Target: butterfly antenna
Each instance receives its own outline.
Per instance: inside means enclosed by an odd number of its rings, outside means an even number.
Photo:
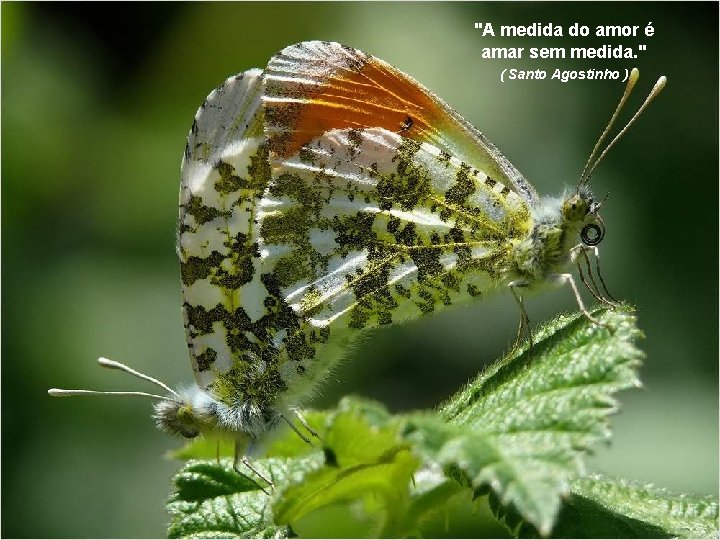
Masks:
[[[150,382],[160,387],[180,400],[181,396],[177,392],[164,383],[148,375],[139,372],[122,363],[102,357],[98,358],[98,363],[103,367],[120,370],[146,381]]]
[[[137,391],[99,391],[91,390],[69,389],[64,389],[52,388],[48,390],[48,395],[55,397],[65,397],[83,395],[106,395],[147,397],[154,399],[165,400],[169,399],[165,396]]]
[[[623,94],[611,118],[595,145],[588,159],[582,172],[578,186],[579,188],[585,181],[586,173],[590,167],[597,152],[607,136],[618,117],[633,89],[639,77],[639,71],[637,68],[633,68],[630,74]]]
[[[666,76],[661,76],[657,81],[641,106],[633,116],[622,129],[607,146],[595,161],[592,166],[580,180],[579,186],[586,184],[598,166],[602,161],[609,151],[615,144],[626,132],[648,106],[660,93],[666,84],[667,80]]]
[[[110,369],[116,369],[127,373],[158,386],[174,397],[173,401],[181,402],[182,398],[177,392],[164,383],[148,375],[139,372],[122,363],[102,357],[97,359],[100,366]],[[48,391],[49,395],[59,397],[63,397],[77,395],[111,395],[134,396],[150,397],[150,398],[163,400],[168,398],[164,396],[144,392],[128,391],[117,392],[113,391],[75,390],[66,390],[53,388]]]

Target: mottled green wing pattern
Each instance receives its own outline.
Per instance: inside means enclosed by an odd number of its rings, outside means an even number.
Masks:
[[[178,252],[181,264],[183,311],[190,356],[198,385],[203,389],[215,383],[218,375],[229,371],[245,353],[252,349],[244,333],[239,328],[247,317],[242,313],[256,307],[254,290],[258,283],[257,229],[253,226],[256,218],[256,202],[260,199],[269,180],[269,168],[263,147],[261,97],[261,70],[254,69],[230,78],[220,87],[211,93],[198,111],[192,126],[183,160],[178,231]]]
[[[495,288],[509,269],[509,252],[513,243],[527,234],[530,226],[529,207],[521,197],[490,177],[429,144],[421,143],[380,128],[361,130],[334,130],[311,142],[290,158],[272,158],[272,180],[260,214],[262,269],[273,270],[284,297],[309,325],[332,333],[346,328],[359,330],[405,321],[456,303],[461,303]]]

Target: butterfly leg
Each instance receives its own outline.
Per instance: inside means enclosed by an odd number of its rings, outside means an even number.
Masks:
[[[280,416],[301,439],[309,445],[313,446],[312,445],[311,441],[305,436],[285,414],[281,414]],[[317,436],[317,434],[313,432],[314,435]],[[305,424],[304,427],[308,427]]]
[[[604,291],[607,296],[611,302],[609,304],[616,306],[620,305],[620,302],[617,301],[608,290],[600,271],[600,263],[599,250],[597,246],[592,247],[594,253],[596,265],[596,272],[598,276]]]
[[[295,416],[297,420],[306,431],[312,436],[319,439],[320,438],[318,434],[307,422],[303,415],[297,410],[293,410],[292,412]]]
[[[529,318],[525,309],[522,296],[517,290],[522,287],[527,287],[527,282],[520,280],[516,280],[509,283],[508,286],[512,292],[515,299],[519,307],[521,314],[517,335],[513,348],[518,348],[524,330],[526,331],[529,339],[530,349],[533,349],[533,339],[529,324]]]
[[[584,244],[579,244],[572,248],[570,256],[572,262],[576,265],[580,279],[587,289],[598,302],[607,303],[607,300],[600,294],[598,286],[593,277],[589,261]],[[587,279],[580,260],[584,261],[587,269],[588,277]]]
[[[251,481],[253,483],[268,496],[269,492],[255,480],[240,470],[240,465],[241,463],[272,488],[275,485],[268,479],[256,470],[251,464],[249,458],[245,455],[245,451],[249,449],[249,445],[243,441],[236,441],[234,455],[233,468],[237,473]]]
[[[580,278],[583,283],[593,296],[600,302],[610,306],[615,307],[619,304],[609,292],[600,271],[599,260],[599,249],[595,246],[587,246],[583,244],[579,244],[571,249],[571,259],[577,266]],[[593,274],[589,258],[587,254],[588,250],[592,250],[595,256],[596,266],[596,272],[601,283],[605,294],[601,293]],[[588,274],[589,282],[587,281],[580,262],[579,257],[583,259]]]
[[[575,296],[575,298],[579,308],[585,317],[596,325],[606,327],[611,333],[614,330],[608,325],[593,317],[587,309],[580,295],[576,284],[572,274],[565,273],[563,274],[557,274],[550,276],[558,285],[568,284],[571,288]]]

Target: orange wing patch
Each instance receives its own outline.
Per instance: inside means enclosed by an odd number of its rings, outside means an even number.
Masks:
[[[422,142],[436,142],[438,130],[451,126],[456,130],[464,129],[450,118],[440,105],[439,100],[411,78],[382,61],[349,48],[348,54],[354,54],[353,58],[344,58],[345,65],[323,62],[320,70],[309,68],[308,73],[296,74],[297,79],[289,80],[286,76],[277,82],[269,75],[264,101],[266,121],[277,129],[269,133],[270,148],[280,157],[287,157],[315,138],[332,129],[345,129],[382,128]]]
[[[291,146],[285,149],[284,156],[292,154],[309,141],[332,129],[357,129],[378,127],[419,140],[430,139],[439,120],[436,104],[415,85],[397,78],[398,73],[389,71],[378,61],[373,58],[358,71],[337,74],[330,78],[319,93],[310,97],[307,102],[298,112],[293,128],[295,135]]]
[[[335,43],[312,41],[287,47],[271,59],[263,75],[264,87],[262,99],[265,119],[265,131],[272,159],[283,160],[296,153],[306,144],[330,130],[380,128],[423,143],[428,143],[468,164],[507,186],[529,201],[538,201],[535,190],[493,144],[444,102],[412,78],[384,62],[358,50]]]

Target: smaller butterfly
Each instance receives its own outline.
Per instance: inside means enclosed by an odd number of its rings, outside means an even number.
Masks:
[[[191,438],[203,433],[220,432],[236,439],[235,470],[243,463],[253,470],[246,457],[253,443],[284,421],[304,439],[316,435],[297,413],[347,350],[349,343],[367,330],[412,320],[450,306],[476,301],[493,292],[511,289],[522,313],[518,337],[529,328],[522,292],[547,283],[568,284],[586,318],[600,324],[587,310],[567,265],[576,263],[584,286],[602,303],[615,304],[597,267],[592,273],[588,251],[599,261],[597,248],[606,229],[588,183],[601,160],[666,83],[660,78],[641,108],[596,158],[638,78],[635,68],[611,120],[595,146],[575,189],[556,198],[542,197],[489,140],[439,98],[403,72],[363,52],[335,43],[312,41],[287,47],[271,58],[265,70],[252,69],[231,78],[210,94],[195,116],[183,158],[178,233],[185,328],[196,387],[179,393],[157,380],[112,360],[100,359],[101,366],[125,371],[161,387],[169,396],[144,393],[51,389],[54,396],[97,394],[145,396],[158,400],[154,416],[161,430]]]

